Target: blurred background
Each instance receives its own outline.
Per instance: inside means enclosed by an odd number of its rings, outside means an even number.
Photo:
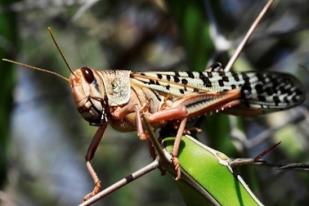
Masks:
[[[126,1],[114,0],[26,0],[22,1],[8,0],[0,0],[0,57],[13,59],[52,70],[67,76],[69,74],[47,32],[47,27],[51,26],[60,45],[71,66],[75,68],[86,65],[97,69],[129,69],[133,71],[171,70],[175,71],[192,70],[202,71],[213,62],[220,61],[224,65],[263,6],[267,2],[258,0],[223,0],[219,1],[199,0],[130,0]],[[68,85],[62,80],[51,75],[23,69],[0,61],[0,205],[14,206],[53,205],[77,205],[84,195],[92,189],[92,181],[87,172],[84,160],[85,153],[96,128],[91,126],[79,116],[72,101]],[[240,118],[224,115],[218,115],[201,119],[198,123],[204,132],[196,135],[201,141],[231,157],[253,157],[268,147],[281,140],[281,146],[267,156],[267,160],[277,163],[293,163],[298,162],[309,163],[309,140],[308,99],[303,105],[290,110],[253,118]],[[254,70],[259,71],[269,70],[285,72],[295,75],[308,89],[309,61],[309,4],[304,0],[283,0],[277,2],[261,24],[234,67],[234,71]],[[93,163],[105,187],[143,166],[151,161],[146,142],[140,142],[135,133],[120,133],[108,127],[94,159]],[[282,171],[272,168],[247,166],[238,171],[265,205],[305,205],[309,203],[309,174],[304,171]],[[185,205],[170,175],[163,176],[156,170],[100,201],[95,205],[158,205],[162,206]]]

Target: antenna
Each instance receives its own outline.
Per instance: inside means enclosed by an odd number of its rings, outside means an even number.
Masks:
[[[56,40],[55,39],[54,34],[53,36],[53,32],[51,28],[52,27],[48,27],[48,31],[52,39],[54,44],[59,52],[67,67],[71,73],[75,76],[76,76],[73,71],[69,64],[68,63],[68,62],[65,57]]]
[[[268,0],[267,4],[264,6],[262,10],[257,17],[253,23],[243,39],[237,48],[235,52],[230,59],[224,69],[224,71],[229,71],[239,56],[241,52],[248,40],[251,36],[260,22],[271,6],[273,4],[274,0]]]
[[[12,60],[6,59],[4,58],[1,60],[7,62],[22,66],[28,68],[39,71],[51,74],[63,79],[67,81],[68,83],[69,81],[69,79],[58,73],[52,71],[48,69],[45,69],[41,68],[26,64]]]

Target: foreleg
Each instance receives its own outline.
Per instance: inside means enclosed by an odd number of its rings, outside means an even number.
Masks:
[[[94,183],[94,187],[92,191],[86,195],[85,196],[83,200],[85,201],[99,192],[101,188],[101,182],[98,177],[91,163],[91,159],[92,160],[100,142],[103,136],[105,130],[107,126],[107,123],[105,123],[99,127],[94,136],[92,139],[91,143],[88,148],[87,153],[85,157],[86,161],[86,165],[89,173]]]

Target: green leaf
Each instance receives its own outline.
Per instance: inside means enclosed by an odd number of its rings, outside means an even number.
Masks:
[[[235,206],[247,205],[245,206],[258,205],[262,205],[245,183],[241,177],[233,172],[232,168],[228,165],[229,158],[222,153],[200,143],[191,137],[183,135],[178,158],[180,162],[180,166],[184,172],[191,180],[187,181],[185,177],[178,184],[186,203],[190,206],[201,205],[209,205],[210,199],[213,204],[216,203],[225,206],[231,205]],[[173,147],[174,138],[164,138],[164,144],[169,152],[171,152]],[[201,191],[196,191],[198,187]]]

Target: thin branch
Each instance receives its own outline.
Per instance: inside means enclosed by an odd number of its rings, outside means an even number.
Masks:
[[[236,167],[250,165],[263,166],[273,168],[280,170],[293,170],[309,172],[309,163],[275,163],[264,160],[256,160],[253,158],[238,158],[236,159],[235,159],[230,162],[230,166],[234,168]]]
[[[114,192],[133,181],[147,174],[157,168],[158,168],[159,164],[159,163],[158,159],[155,159],[154,161],[142,168],[134,172],[127,176],[128,177],[123,178],[110,186],[98,193],[97,194],[86,201],[81,203],[79,206],[87,206],[92,204],[103,198],[108,195]]]
[[[254,158],[255,162],[256,161],[262,160],[263,157],[267,155],[275,149],[282,143],[280,142],[277,143],[263,151]]]
[[[263,151],[257,155],[253,158],[237,158],[229,161],[229,165],[233,168],[241,166],[250,165],[266,166],[268,167],[275,168],[281,170],[292,170],[309,171],[309,164],[307,163],[274,163],[261,159],[265,156],[271,152],[276,148],[277,148],[280,143],[280,142],[276,144],[275,144],[268,148]]]
[[[274,150],[281,142],[280,142],[276,144],[275,144],[268,148],[267,148],[261,152],[253,158],[235,158],[237,159],[230,160],[229,165],[232,167],[234,167],[242,165],[254,164],[261,161],[264,156],[265,156]]]
[[[224,71],[229,71],[239,56],[241,52],[248,40],[251,36],[257,27],[261,20],[270,8],[273,3],[273,0],[269,0],[251,26],[243,39],[232,56],[224,69]]]

